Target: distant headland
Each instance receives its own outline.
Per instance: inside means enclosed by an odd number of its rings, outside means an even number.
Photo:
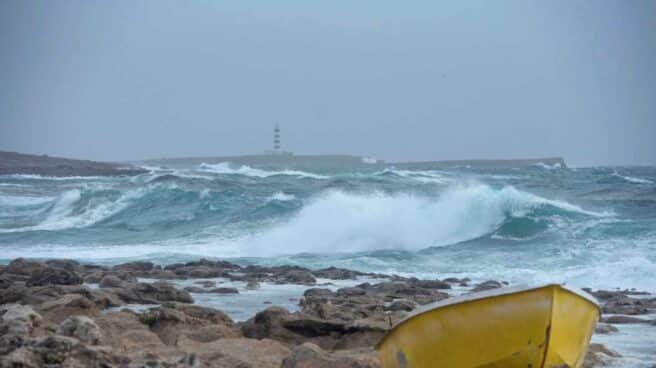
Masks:
[[[174,158],[168,158],[137,161],[126,163],[103,162],[53,157],[46,155],[35,155],[4,151],[0,151],[0,175],[19,174],[50,176],[129,176],[136,175],[146,172],[140,165],[151,165],[171,167],[187,167],[204,163],[213,163],[228,162],[239,165],[273,168],[308,169],[354,169],[370,167],[384,167],[393,166],[399,168],[409,167],[418,168],[452,168],[456,167],[479,168],[515,168],[538,165],[547,165],[553,167],[566,167],[565,159],[558,157],[523,159],[493,160],[487,159],[408,162],[387,162],[366,156],[346,155],[309,155],[275,154]]]

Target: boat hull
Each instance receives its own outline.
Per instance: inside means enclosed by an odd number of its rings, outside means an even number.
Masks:
[[[581,366],[593,331],[599,316],[599,308],[593,299],[558,285],[548,285],[535,288],[510,288],[461,298],[461,302],[443,302],[428,306],[397,324],[377,346],[382,366],[388,368],[433,367],[468,368],[473,367],[576,368]]]

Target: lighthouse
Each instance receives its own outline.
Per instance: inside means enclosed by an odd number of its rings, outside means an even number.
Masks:
[[[273,152],[277,155],[280,151],[280,128],[278,123],[276,123],[274,128],[273,143]]]
[[[277,122],[274,126],[273,133],[273,149],[271,150],[267,150],[265,153],[269,155],[273,155],[292,156],[293,154],[292,152],[284,151],[281,150],[281,131],[280,126]]]

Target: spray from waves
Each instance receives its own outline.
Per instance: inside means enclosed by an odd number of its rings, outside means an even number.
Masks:
[[[122,210],[135,200],[144,195],[148,188],[141,188],[132,191],[128,191],[115,201],[110,201],[94,204],[90,201],[84,208],[78,209],[77,206],[82,197],[82,193],[80,189],[72,189],[65,192],[60,195],[49,208],[47,216],[42,222],[37,225],[17,228],[5,229],[0,230],[0,232],[19,232],[45,230],[50,231],[87,227],[92,225],[109,217]]]
[[[252,254],[254,250],[259,254],[281,254],[341,252],[345,253],[391,249],[418,250],[428,247],[454,244],[490,234],[500,227],[509,216],[520,217],[542,208],[551,208],[555,214],[564,212],[587,216],[604,217],[610,214],[588,211],[567,202],[547,199],[508,186],[501,189],[495,189],[483,184],[453,187],[434,199],[410,194],[387,195],[379,192],[366,195],[335,191],[326,192],[307,204],[290,220],[260,233],[233,240],[236,244],[221,242],[213,252],[230,249]]]
[[[246,165],[242,165],[235,168],[228,162],[221,162],[223,163],[213,164],[202,163],[199,167],[200,170],[218,174],[235,175],[239,175],[262,178],[280,175],[284,175],[317,179],[327,179],[328,176],[321,175],[295,170],[268,171],[254,168]]]
[[[482,184],[449,187],[436,198],[409,194],[387,194],[379,192],[364,194],[334,190],[326,191],[316,196],[290,217],[282,217],[277,221],[269,223],[255,232],[252,226],[234,228],[232,232],[227,232],[224,226],[207,228],[189,235],[127,246],[97,245],[68,248],[69,256],[98,259],[143,256],[150,254],[163,254],[224,257],[259,256],[263,257],[304,253],[347,253],[383,250],[404,250],[413,251],[430,247],[450,245],[493,234],[510,218],[525,216],[558,217],[582,216],[603,218],[609,214],[590,211],[566,202],[543,198],[508,186],[498,189]],[[61,196],[53,206],[48,218],[33,228],[48,229],[90,225],[110,216],[142,194],[124,194],[114,207],[102,209],[75,211],[75,204],[80,202],[80,192],[70,191]],[[52,252],[63,247],[54,246],[41,249],[20,250],[32,256],[52,256]]]
[[[42,197],[20,196],[6,196],[0,195],[0,206],[7,208],[10,207],[16,207],[37,206],[51,202],[55,199],[51,197]]]
[[[560,163],[556,163],[552,165],[549,165],[542,162],[539,162],[533,165],[533,166],[549,170],[558,169],[562,168],[562,165]]]
[[[620,175],[616,170],[612,175],[620,178],[631,183],[638,184],[654,184],[654,182],[650,180],[641,178]]]
[[[282,202],[287,201],[291,201],[297,198],[292,194],[287,194],[283,192],[278,192],[269,197],[268,201],[280,201]]]
[[[373,174],[375,176],[379,176],[394,175],[427,184],[445,184],[453,182],[453,179],[446,176],[444,173],[432,170],[403,170],[392,168],[386,168]]]

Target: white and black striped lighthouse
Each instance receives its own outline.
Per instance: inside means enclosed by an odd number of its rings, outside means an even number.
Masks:
[[[278,123],[276,123],[274,129],[273,144],[274,152],[276,153],[280,152],[280,128]]]

